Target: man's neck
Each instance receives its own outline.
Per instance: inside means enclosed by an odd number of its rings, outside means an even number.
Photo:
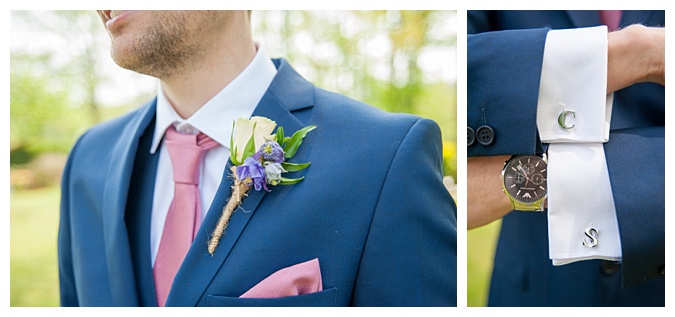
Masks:
[[[216,43],[227,43],[227,45],[215,45],[197,62],[185,67],[168,78],[160,78],[163,91],[175,110],[182,118],[187,119],[200,109],[203,105],[236,78],[252,61],[256,53],[256,47],[251,37],[232,39],[221,39]]]

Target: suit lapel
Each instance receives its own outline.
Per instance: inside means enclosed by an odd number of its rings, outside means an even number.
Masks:
[[[263,190],[259,191],[251,190],[238,210],[233,213],[228,226],[213,256],[208,253],[207,248],[208,241],[214,228],[231,193],[232,180],[228,168],[224,173],[219,189],[193,244],[175,278],[173,286],[166,303],[167,306],[195,306],[202,297],[208,286],[222,266],[257,208],[267,193]],[[298,120],[292,112],[312,106],[314,97],[314,86],[305,80],[299,75],[283,60],[275,60],[278,71],[276,77],[254,111],[253,116],[263,116],[275,121],[289,134],[304,127],[303,123]]]
[[[150,154],[150,150],[153,138],[155,125],[153,120],[140,139],[133,170],[126,207],[125,221],[128,229],[135,278],[140,306],[149,307],[157,305],[154,285],[153,270],[151,260],[150,232],[151,224],[152,205],[155,188],[155,178],[157,171],[159,153]]]
[[[114,145],[114,152],[119,161],[111,162],[107,174],[107,181],[105,187],[103,201],[103,230],[106,252],[109,277],[113,299],[113,306],[138,306],[138,298],[128,235],[124,217],[132,172],[140,137],[154,117],[155,102],[153,101],[140,109],[133,116]]]

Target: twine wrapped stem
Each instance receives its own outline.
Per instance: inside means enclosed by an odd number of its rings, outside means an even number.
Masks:
[[[234,178],[234,183],[232,187],[232,193],[227,203],[224,207],[215,229],[208,244],[208,252],[213,255],[218,245],[220,239],[224,233],[229,223],[229,221],[234,210],[240,206],[244,198],[252,187],[238,179],[236,172],[235,167],[232,167],[232,170]]]

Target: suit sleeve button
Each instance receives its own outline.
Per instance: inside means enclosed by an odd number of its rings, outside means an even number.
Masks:
[[[615,273],[619,268],[618,264],[616,262],[606,261],[602,261],[601,264],[601,272],[606,275],[611,275]]]
[[[476,141],[481,144],[485,146],[492,144],[494,140],[495,136],[494,130],[489,126],[485,125],[483,125],[476,130]]]
[[[476,139],[475,131],[470,127],[468,127],[467,130],[467,146],[470,146],[474,144]]]

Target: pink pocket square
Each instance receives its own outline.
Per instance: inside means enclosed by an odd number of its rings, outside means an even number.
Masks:
[[[322,291],[322,284],[320,268],[318,258],[284,268],[272,274],[260,282],[239,297],[241,298],[273,298],[306,294]]]

